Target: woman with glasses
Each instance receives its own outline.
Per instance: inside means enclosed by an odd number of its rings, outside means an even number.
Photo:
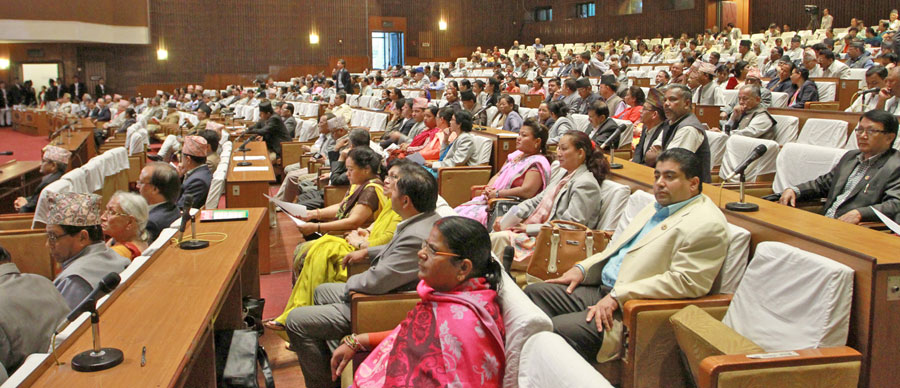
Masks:
[[[455,216],[441,219],[435,225],[419,252],[419,284],[416,291],[422,299],[401,323],[390,332],[352,334],[344,338],[341,345],[334,351],[331,362],[332,377],[336,380],[357,351],[373,351],[358,368],[354,380],[354,385],[360,387],[407,386],[411,383],[416,386],[468,386],[499,387],[502,381],[505,364],[504,343],[505,329],[497,295],[502,277],[500,264],[491,257],[490,240],[486,229],[476,220]]]
[[[142,251],[148,247],[147,239],[149,235],[146,229],[149,215],[149,208],[145,199],[137,194],[119,191],[112,196],[101,216],[101,224],[104,234],[111,237],[107,242],[107,246],[120,255],[131,260],[141,255]]]

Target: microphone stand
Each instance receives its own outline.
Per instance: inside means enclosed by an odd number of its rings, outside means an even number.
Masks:
[[[123,362],[124,358],[124,354],[121,350],[114,348],[101,348],[99,325],[99,315],[96,310],[96,305],[93,303],[90,311],[93,342],[93,348],[80,353],[72,358],[72,369],[81,372],[91,372],[105,370],[113,367]]]
[[[191,239],[179,243],[179,248],[186,250],[193,250],[202,249],[207,247],[211,244],[207,241],[196,240],[196,215],[190,216],[191,230]],[[190,209],[187,211],[190,212]],[[196,213],[199,214],[199,211]]]
[[[623,165],[619,163],[615,163],[614,155],[615,151],[618,147],[618,142],[617,140],[610,144],[609,154],[610,156],[609,164],[611,169],[622,169]],[[617,131],[614,135],[618,134],[618,132]]]
[[[745,175],[743,171],[739,175],[739,202],[731,202],[726,204],[726,209],[728,210],[740,212],[751,212],[758,211],[760,207],[756,204],[744,202],[745,198],[744,186],[745,182]]]

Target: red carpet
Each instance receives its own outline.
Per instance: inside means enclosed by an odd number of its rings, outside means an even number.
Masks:
[[[14,131],[9,127],[0,128],[0,151],[12,151],[15,153],[11,156],[0,156],[0,164],[14,159],[20,161],[40,161],[42,155],[41,151],[43,147],[49,143],[49,141],[46,136],[33,136]]]
[[[283,311],[289,299],[292,290],[291,283],[291,271],[283,271],[260,276],[260,291],[261,297],[266,299],[266,301],[263,315],[264,319],[274,318],[280,315]]]

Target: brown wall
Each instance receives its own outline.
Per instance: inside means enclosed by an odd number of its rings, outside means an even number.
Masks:
[[[3,19],[32,20],[74,21],[123,26],[148,26],[148,6],[149,0],[0,0],[0,13]]]
[[[822,8],[828,8],[834,17],[834,27],[845,27],[849,25],[852,17],[864,19],[866,26],[874,25],[879,19],[887,19],[892,8],[900,8],[897,3],[884,0],[805,0],[801,1],[793,0],[751,0],[751,16],[750,16],[752,31],[758,32],[767,28],[770,23],[774,22],[780,25],[788,23],[796,30],[805,29],[809,21],[808,17],[804,12],[803,5],[808,4],[820,6],[820,16]]]
[[[596,1],[596,16],[583,19],[575,19],[575,4],[585,0],[523,0],[524,5],[529,13],[537,6],[553,6],[553,20],[549,22],[533,22],[524,24],[519,38],[521,44],[531,44],[536,37],[541,39],[543,43],[575,43],[604,41],[611,38],[632,37],[639,35],[643,37],[652,37],[658,34],[666,35],[671,34],[676,36],[683,32],[693,34],[703,31],[705,23],[705,0],[695,0],[695,8],[691,10],[672,11],[663,9],[663,5],[671,0],[643,0],[643,13],[631,15],[617,15],[616,10],[620,0]],[[527,10],[519,8],[517,15],[524,16]],[[508,46],[513,42],[508,42],[503,45]]]

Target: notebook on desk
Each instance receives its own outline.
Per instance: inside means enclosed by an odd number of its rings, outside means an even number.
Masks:
[[[249,218],[249,210],[242,210],[222,209],[220,210],[202,210],[200,216],[200,221],[203,222],[225,221],[244,220]]]

